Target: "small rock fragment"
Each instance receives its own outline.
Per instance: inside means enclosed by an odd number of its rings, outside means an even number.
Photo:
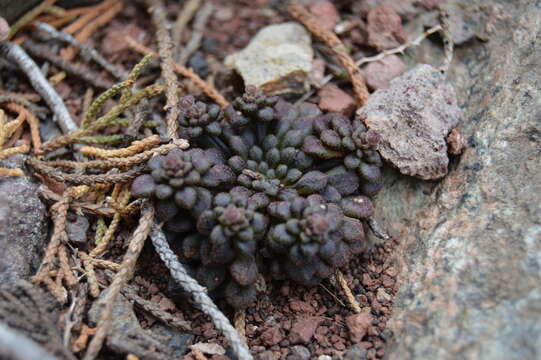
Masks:
[[[369,129],[376,131],[381,137],[378,149],[382,157],[398,168],[402,174],[418,177],[425,180],[442,178],[447,172],[448,161],[446,139],[449,133],[458,123],[460,116],[460,110],[457,104],[457,98],[453,87],[438,70],[427,64],[421,64],[392,81],[389,88],[378,90],[370,96],[366,105],[357,111],[357,115],[362,119]]]
[[[334,31],[339,16],[338,12],[336,8],[332,2],[327,0],[319,0],[309,7],[309,11],[318,19],[318,23],[324,28],[330,31]]]
[[[84,216],[79,215],[75,215],[72,222],[69,218],[66,224],[66,232],[70,241],[78,245],[86,244],[87,240],[87,231],[89,227],[89,223],[88,219]]]
[[[221,345],[214,343],[207,343],[199,342],[188,347],[191,349],[195,349],[205,354],[212,355],[223,355],[227,352],[226,351]]]
[[[361,341],[366,334],[372,323],[373,318],[369,311],[365,311],[360,313],[348,316],[346,319],[346,324],[350,333],[350,338],[352,342],[356,343]]]
[[[385,57],[381,60],[369,63],[362,69],[362,73],[368,86],[374,90],[380,89],[388,87],[391,80],[400,75],[406,71],[406,66],[399,56],[392,54]]]
[[[456,128],[455,128],[453,129],[452,129],[446,140],[447,142],[448,148],[448,152],[453,155],[459,155],[463,152],[465,145],[465,140],[464,138]]]
[[[289,338],[291,343],[296,344],[308,344],[312,338],[318,325],[319,325],[323,318],[317,317],[310,317],[308,318],[297,318],[292,325]]]
[[[305,347],[301,345],[298,345],[291,347],[289,356],[288,354],[287,360],[309,360],[311,355],[310,350]]]
[[[335,86],[331,85],[328,85],[319,90],[318,95],[320,97],[319,106],[322,110],[333,112],[339,112],[349,117],[351,113],[355,108],[356,104],[355,100],[349,94]]]
[[[144,42],[148,35],[143,29],[133,23],[126,24],[115,21],[111,25],[101,42],[101,46],[100,48],[104,55],[109,56],[118,56],[119,53],[130,48],[129,44],[125,39],[127,35],[139,43],[144,43]]]
[[[386,292],[384,288],[379,288],[376,293],[376,297],[378,301],[382,302],[385,301],[389,301],[391,300],[391,296]]]
[[[303,26],[297,23],[287,23],[267,26],[258,32],[247,47],[241,51],[231,55],[225,59],[226,66],[236,70],[243,78],[246,86],[252,85],[260,88],[268,94],[303,93],[308,89],[307,78],[312,69],[313,53],[310,36]]]
[[[349,348],[346,351],[343,356],[343,360],[365,360],[367,357],[367,350],[363,347],[359,345],[354,345]]]
[[[406,41],[406,35],[399,15],[395,11],[387,7],[382,6],[371,9],[368,14],[367,19],[368,45],[380,50],[390,49],[398,46]]]
[[[262,332],[260,338],[263,343],[269,346],[271,346],[275,345],[279,343],[283,340],[284,336],[279,328],[275,327],[272,327],[267,329]]]
[[[0,17],[0,41],[2,41],[6,40],[10,32],[10,27],[7,21],[2,17]]]

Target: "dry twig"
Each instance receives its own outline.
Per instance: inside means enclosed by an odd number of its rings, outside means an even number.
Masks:
[[[174,63],[172,55],[173,44],[171,40],[166,17],[166,11],[164,5],[163,0],[146,0],[147,9],[151,14],[154,25],[156,28],[156,33],[158,45],[161,69],[165,84],[167,120],[167,135],[169,139],[178,139],[178,119],[180,112],[179,104],[177,79],[174,73]]]
[[[83,43],[99,28],[110,22],[123,8],[123,1],[112,0],[108,2],[108,8],[98,16],[87,24],[84,27],[75,37],[78,42]],[[78,48],[72,45],[66,49],[61,50],[61,56],[64,60],[68,61],[72,61],[77,54]]]
[[[90,46],[77,41],[74,37],[67,33],[57,30],[49,24],[40,22],[36,24],[36,28],[44,32],[52,38],[57,39],[70,44],[80,49],[82,55],[95,61],[112,75],[119,80],[126,80],[128,73],[107,61],[98,51]]]
[[[26,74],[33,87],[42,97],[52,110],[55,115],[55,119],[63,132],[67,133],[75,131],[78,127],[71,117],[62,99],[54,89],[50,85],[43,75],[38,67],[35,63],[19,45],[9,42],[0,42],[0,54],[19,66],[22,71]]]
[[[174,50],[176,60],[178,60],[180,46],[182,38],[181,39],[182,33],[190,21],[201,4],[201,0],[188,0],[185,4],[175,23],[173,30],[172,37],[173,42],[176,46],[175,51]]]
[[[191,294],[196,305],[206,314],[212,319],[217,329],[221,330],[229,342],[238,359],[243,360],[252,360],[253,358],[241,337],[223,313],[217,307],[207,294],[206,289],[197,283],[197,281],[190,277],[183,266],[179,261],[177,257],[172,251],[169,246],[165,235],[157,225],[154,225],[150,236],[154,246],[161,259],[169,269],[174,280],[181,285],[184,290]]]
[[[350,306],[354,311],[356,313],[360,313],[362,310],[360,306],[351,291],[341,271],[337,270],[335,273],[335,278],[340,286]]]
[[[211,2],[206,2],[202,8],[198,12],[194,21],[192,32],[190,39],[188,43],[180,53],[177,63],[182,66],[186,64],[190,57],[200,46],[206,24],[209,18],[212,13],[213,9]]]
[[[24,15],[15,23],[11,26],[10,32],[7,39],[11,40],[18,31],[32,21],[46,9],[51,7],[58,0],[45,0]]]
[[[225,108],[229,106],[229,102],[215,89],[208,84],[202,79],[192,70],[188,68],[179,65],[175,63],[174,66],[174,70],[181,75],[189,79],[204,93],[221,107]],[[133,49],[138,52],[145,55],[151,54],[155,57],[158,55],[150,49],[138,43],[134,40],[128,36],[126,40]]]
[[[103,159],[112,158],[116,157],[117,158],[129,157],[147,150],[157,145],[161,142],[159,135],[154,135],[149,137],[142,140],[138,140],[133,142],[129,147],[121,149],[105,149],[94,147],[83,147],[80,152],[86,156],[91,156],[98,157]]]
[[[359,68],[348,53],[346,48],[339,38],[332,32],[322,27],[314,16],[305,9],[306,8],[295,2],[289,5],[288,10],[293,17],[300,22],[315,36],[325,43],[332,51],[336,55],[340,62],[347,72],[352,83],[356,99],[359,107],[363,106],[368,98],[369,94],[363,77]]]
[[[154,209],[150,204],[146,203],[143,208],[138,227],[135,230],[132,237],[127,251],[123,259],[120,269],[115,276],[107,291],[108,291],[103,300],[104,304],[96,329],[96,333],[89,345],[83,360],[91,360],[95,359],[102,347],[112,322],[112,311],[118,295],[127,282],[133,275],[136,263],[146,239],[150,233],[152,224],[154,220]]]

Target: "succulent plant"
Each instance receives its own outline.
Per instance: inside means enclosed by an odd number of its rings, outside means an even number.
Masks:
[[[247,307],[255,298],[255,281],[260,272],[268,272],[278,278],[288,278],[303,285],[314,285],[331,275],[334,270],[347,264],[352,256],[365,248],[363,222],[374,212],[371,199],[381,188],[381,159],[376,149],[379,139],[378,133],[367,130],[359,120],[352,121],[338,113],[323,113],[315,104],[305,103],[295,106],[277,97],[269,97],[249,87],[243,96],[238,98],[223,112],[215,105],[195,101],[192,96],[181,99],[180,135],[190,140],[192,149],[185,151],[175,150],[164,156],[156,156],[148,162],[147,173],[133,180],[132,190],[133,196],[154,198],[159,216],[171,232],[182,233],[177,236],[182,244],[181,258],[193,266],[197,278],[211,290],[219,290],[231,306]]]

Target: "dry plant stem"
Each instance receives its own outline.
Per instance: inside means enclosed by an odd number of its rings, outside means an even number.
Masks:
[[[7,39],[11,40],[16,33],[22,28],[32,21],[46,9],[52,6],[58,0],[45,0],[24,15],[15,23],[11,27],[10,32]]]
[[[95,147],[83,147],[80,152],[86,156],[91,156],[98,157],[104,159],[115,157],[129,157],[149,149],[157,145],[161,142],[159,135],[155,135],[149,137],[142,140],[134,141],[129,147],[121,149],[113,149],[109,150]]]
[[[48,34],[52,38],[63,41],[80,49],[83,56],[93,60],[101,66],[118,80],[126,80],[128,73],[112,64],[108,61],[95,49],[88,45],[79,42],[74,37],[67,33],[57,30],[49,24],[40,22],[36,24],[36,28]]]
[[[9,110],[24,114],[25,120],[29,124],[33,146],[35,151],[39,151],[41,147],[41,141],[39,127],[39,120],[31,112],[21,105],[14,103],[7,103],[6,106]]]
[[[403,54],[405,50],[411,47],[420,45],[422,41],[432,34],[442,30],[442,28],[439,24],[426,31],[415,39],[407,43],[401,45],[395,48],[386,50],[374,56],[370,57],[363,57],[357,60],[355,63],[357,66],[361,66],[366,63],[382,60],[386,56],[393,54]]]
[[[346,298],[348,302],[348,303],[355,313],[360,313],[362,310],[360,306],[351,291],[341,271],[337,270],[335,273],[335,277]]]
[[[90,257],[96,257],[102,255],[106,250],[115,233],[122,218],[121,214],[118,211],[114,216],[110,224],[102,238],[94,249],[90,253]],[[119,203],[120,203],[120,207],[125,207],[130,199],[130,192],[129,187],[125,187],[121,194]],[[116,185],[114,189],[120,189],[120,185]]]
[[[163,92],[163,88],[156,84],[147,87],[137,92],[124,103],[118,104],[105,115],[93,122],[85,128],[74,131],[66,135],[57,138],[43,144],[40,155],[53,151],[59,148],[76,142],[79,137],[87,135],[104,127],[108,126],[110,122],[114,120],[124,111],[132,106],[137,104],[142,99],[157,96]]]
[[[169,269],[174,280],[181,285],[184,290],[191,294],[196,305],[198,307],[211,318],[217,329],[223,332],[225,337],[229,342],[238,359],[243,360],[251,360],[253,359],[244,341],[224,314],[218,308],[210,298],[205,287],[201,286],[197,281],[188,275],[187,271],[170,248],[164,233],[161,230],[158,225],[154,224],[151,234],[151,239],[156,250],[162,260]]]
[[[91,258],[91,261],[94,266],[97,267],[113,271],[115,271],[115,272],[120,270],[120,264],[118,264],[114,262],[101,259],[93,258]]]
[[[2,92],[0,95],[0,103],[15,103],[23,106],[28,109],[34,114],[43,113],[46,109],[38,106],[29,101],[32,100],[27,99],[28,95],[16,93],[6,92]],[[41,97],[39,95],[35,95],[39,98],[35,101],[40,101]]]
[[[21,360],[58,360],[58,358],[50,354],[32,340],[27,337],[18,331],[13,329],[2,323],[0,323],[0,358],[4,359]]]
[[[207,21],[212,13],[213,9],[211,2],[206,2],[202,8],[200,9],[195,18],[192,33],[189,42],[181,52],[177,63],[183,67],[187,62],[190,57],[200,46]]]
[[[356,99],[359,107],[363,106],[368,98],[369,94],[363,77],[359,68],[348,53],[346,48],[339,38],[332,32],[322,27],[314,16],[309,13],[304,7],[297,3],[294,2],[287,7],[291,15],[300,22],[315,36],[325,43],[332,51],[336,55],[340,62],[347,72],[352,83]]]
[[[110,1],[111,6],[92,21],[87,24],[75,37],[76,40],[80,42],[84,42],[99,28],[110,22],[123,8],[123,1]],[[72,61],[77,54],[78,48],[74,46],[71,46],[66,49],[64,49],[61,53],[62,58],[67,61]]]
[[[31,158],[27,160],[27,164],[32,167],[38,172],[63,183],[69,183],[77,185],[88,185],[90,186],[98,184],[116,184],[127,183],[142,172],[143,168],[139,166],[122,173],[97,175],[86,175],[68,174],[63,172],[48,165],[44,162],[35,158]]]
[[[97,332],[94,328],[90,328],[85,324],[83,324],[81,330],[79,337],[75,340],[71,347],[72,351],[76,353],[81,351],[85,349],[87,345],[88,341],[89,338]]]
[[[89,69],[64,60],[59,56],[56,55],[49,51],[48,47],[41,46],[28,39],[23,42],[23,47],[27,50],[29,54],[36,58],[40,58],[49,62],[68,73],[85,81],[94,87],[101,89],[108,89],[113,85],[112,83],[103,79],[97,74],[93,72]]]
[[[0,177],[15,177],[24,176],[24,172],[20,169],[16,168],[17,169],[0,168]]]
[[[175,23],[172,36],[173,42],[176,46],[175,51],[174,50],[176,60],[178,60],[180,46],[182,39],[182,34],[187,25],[190,21],[201,4],[201,0],[188,0],[185,4],[182,10]]]
[[[75,131],[78,127],[71,117],[62,99],[54,89],[50,85],[43,75],[38,67],[35,63],[20,46],[10,42],[2,42],[0,45],[0,54],[5,57],[10,61],[17,64],[20,68],[27,76],[34,89],[39,93],[52,110],[55,115],[55,120],[58,124],[64,133],[69,133]]]
[[[68,168],[98,168],[102,169],[121,168],[131,167],[138,164],[145,162],[153,156],[156,155],[165,155],[170,151],[177,148],[184,150],[188,148],[188,141],[181,139],[177,141],[169,144],[162,145],[156,148],[148,150],[130,157],[118,158],[109,158],[105,160],[95,160],[83,162],[79,162],[66,160],[47,161],[47,165],[55,167],[58,166]]]
[[[63,345],[68,349],[71,342],[72,330],[79,330],[82,324],[85,307],[87,302],[88,288],[87,284],[82,284],[71,294],[72,302],[65,317],[65,322],[63,340]]]
[[[39,270],[32,280],[37,283],[44,283],[61,304],[65,303],[67,299],[67,295],[64,288],[58,287],[50,277],[49,272],[54,269],[52,267],[57,257],[58,252],[63,240],[67,239],[66,228],[66,219],[71,199],[67,192],[64,192],[64,194],[60,200],[51,207],[52,217],[54,226],[52,235],[44,256]]]
[[[30,145],[25,144],[17,147],[14,147],[3,150],[0,150],[0,160],[4,159],[10,156],[17,154],[23,154],[28,153],[30,149]]]
[[[169,139],[178,139],[178,119],[180,112],[179,103],[179,99],[177,95],[178,89],[178,84],[176,76],[174,73],[174,63],[172,55],[172,51],[173,45],[168,28],[166,16],[166,11],[163,0],[146,0],[147,9],[151,14],[154,25],[156,29],[156,33],[158,45],[158,51],[160,59],[160,64],[165,84],[167,120],[167,135]]]
[[[165,324],[170,326],[178,330],[190,331],[192,326],[186,321],[182,320],[175,317],[169,313],[161,309],[158,303],[147,300],[139,296],[135,287],[131,286],[126,286],[122,292],[129,300],[134,301],[136,305],[152,315]]]
[[[58,255],[60,266],[64,275],[64,279],[65,279],[68,286],[71,289],[75,288],[78,283],[77,279],[76,279],[71,270],[71,266],[69,264],[68,253],[67,255],[66,245],[62,242],[59,247]],[[63,241],[67,241],[67,237]]]
[[[140,220],[138,226],[135,230],[129,244],[128,249],[124,257],[119,270],[116,274],[103,300],[105,305],[101,313],[96,329],[96,333],[89,345],[83,360],[91,360],[95,359],[102,347],[112,322],[112,312],[118,295],[122,289],[133,275],[136,263],[145,241],[149,234],[154,220],[154,209],[150,204],[146,203],[143,208]]]
[[[129,122],[128,127],[125,134],[133,138],[136,138],[138,134],[140,129],[143,125],[146,120],[150,117],[150,108],[148,100],[144,99],[138,104],[136,108],[135,113],[133,120]]]
[[[82,259],[84,268],[86,273],[87,279],[90,289],[90,294],[93,298],[97,298],[100,294],[99,285],[94,270],[94,265],[90,256],[83,252],[79,252],[78,255]]]
[[[192,70],[188,68],[179,65],[175,63],[174,66],[174,70],[179,74],[189,79],[201,90],[210,98],[215,102],[222,108],[229,106],[229,102],[215,89],[208,84],[202,79]],[[126,40],[133,49],[138,52],[146,55],[150,54],[156,57],[158,55],[150,49],[138,43],[134,40],[128,36]]]
[[[246,341],[246,314],[245,309],[236,309],[234,315],[234,325],[239,334],[245,343]]]
[[[81,18],[71,24],[63,29],[63,31],[69,34],[73,34],[77,32],[87,25],[91,21],[95,18],[101,13],[102,13],[113,4],[115,0],[108,0],[110,1],[105,1],[95,6],[91,7],[76,9],[69,10],[70,14],[76,16],[84,14]],[[82,11],[76,11],[80,9]]]
[[[41,101],[41,98],[38,94],[34,93],[20,93],[8,91],[1,89],[0,90],[0,95],[6,95],[16,97],[25,101],[33,102],[33,103]]]

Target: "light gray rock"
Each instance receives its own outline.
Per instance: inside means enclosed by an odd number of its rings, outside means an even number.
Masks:
[[[26,278],[33,274],[39,265],[42,253],[47,241],[48,232],[46,207],[38,197],[38,183],[29,176],[7,177],[0,178],[0,283]],[[24,167],[24,155],[15,155],[0,163],[0,165],[9,168]]]
[[[449,174],[440,182],[425,182],[402,176],[393,171],[387,173],[386,186],[375,202],[376,217],[383,220],[392,234],[403,240],[396,259],[401,268],[401,287],[395,299],[395,306],[389,326],[395,334],[386,351],[388,359],[541,359],[541,88],[541,73],[538,65],[541,52],[541,3],[523,0],[513,2],[477,0],[483,6],[488,18],[486,26],[490,38],[489,42],[473,42],[457,49],[449,80],[455,85],[464,119],[459,127],[467,142],[465,153],[451,161]],[[427,42],[417,51],[417,58],[437,64],[441,61],[432,57],[434,44]],[[474,2],[463,0],[465,6]]]
[[[312,69],[313,51],[311,47],[311,39],[309,34],[302,25],[294,22],[270,25],[260,30],[245,49],[229,56],[225,60],[225,65],[235,70],[243,77],[246,86],[251,85],[261,88],[265,92],[270,94],[301,93],[306,92],[308,85],[307,78]]]
[[[370,96],[365,106],[357,111],[357,116],[362,119],[369,128],[379,133],[381,137],[379,151],[383,158],[398,168],[401,173],[427,180],[442,178],[447,172],[448,164],[447,147],[445,139],[451,130],[459,122],[460,114],[454,88],[436,68],[426,64],[421,64],[391,81],[389,88],[378,90]]]

